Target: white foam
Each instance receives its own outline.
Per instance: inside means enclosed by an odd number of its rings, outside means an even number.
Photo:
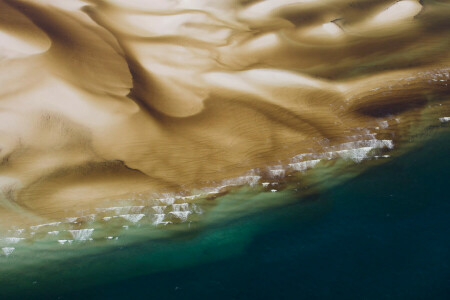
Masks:
[[[16,235],[20,235],[26,230],[24,229],[17,229],[15,230],[8,230],[8,233]]]
[[[197,214],[202,214],[203,212],[203,211],[199,205],[194,204],[190,205],[192,206],[193,213],[194,212]]]
[[[160,202],[164,204],[169,205],[173,204],[175,201],[175,197],[171,196],[169,196],[167,197],[158,199],[156,199]]]
[[[98,212],[104,212],[102,213],[109,212],[113,212],[116,214],[135,214],[140,212],[146,206],[114,206],[116,207],[98,208],[95,210]]]
[[[303,153],[299,154],[295,156],[290,160],[293,162],[298,162],[303,161],[305,157],[316,157],[317,155],[318,154],[310,153]]]
[[[389,123],[386,121],[382,121],[379,123],[380,127],[384,129],[389,127]]]
[[[15,249],[14,247],[3,247],[2,250],[5,256],[8,256],[12,254]]]
[[[182,221],[186,221],[188,217],[191,212],[189,211],[173,211],[168,214],[171,214],[173,215]]]
[[[450,117],[442,117],[438,119],[441,120],[439,121],[443,123],[450,122]]]
[[[83,219],[86,219],[86,222],[91,222],[95,221],[96,214],[95,216],[95,214],[92,214],[84,216],[83,215]]]
[[[242,176],[234,178],[229,179],[222,181],[222,186],[217,189],[219,190],[224,187],[231,186],[236,186],[248,184],[252,186],[258,183],[258,182],[261,178],[261,176],[251,175],[247,176]]]
[[[202,192],[201,195],[208,195],[220,193],[220,191],[228,186],[232,186],[239,185],[236,183],[234,184],[223,185],[216,187],[206,187],[202,188]],[[230,181],[231,183],[231,180]]]
[[[153,223],[154,225],[158,225],[161,224],[166,225],[172,222],[167,221],[164,221],[165,218],[165,214],[156,214],[154,215],[155,217],[155,221]]]
[[[74,239],[75,240],[80,241],[84,241],[89,239],[92,234],[94,230],[95,229],[83,229],[79,230],[69,230]]]
[[[122,212],[123,208],[124,207],[108,207],[110,208],[105,208],[97,209],[97,211],[102,212],[114,212],[116,214],[120,214]]]
[[[348,137],[353,141],[333,146],[323,148],[327,152],[307,153],[299,154],[293,157],[288,165],[275,165],[267,168],[270,177],[275,178],[281,178],[285,176],[288,168],[297,171],[304,171],[317,165],[321,160],[341,158],[348,159],[359,162],[368,157],[371,150],[378,148],[387,148],[392,149],[394,145],[391,140],[378,140],[372,135],[367,133]],[[168,214],[184,222],[188,219],[189,215],[195,213],[199,214],[203,213],[202,209],[198,206],[192,203],[175,203],[175,201],[186,200],[191,200],[209,193],[216,193],[229,186],[239,186],[247,184],[252,186],[259,183],[262,177],[257,175],[262,171],[256,169],[250,171],[244,176],[223,180],[219,186],[207,187],[203,188],[201,193],[189,196],[172,194],[158,194],[154,199],[148,199],[150,203],[158,202],[166,205],[155,205],[150,207],[155,211],[153,222],[154,225],[162,224],[166,225],[173,222],[165,221],[166,214],[164,213],[169,205],[173,208]],[[122,218],[133,223],[137,223],[147,215],[140,213],[124,213],[124,211],[131,212],[138,212],[143,210],[146,206],[115,206],[117,207],[98,208],[97,212],[110,212],[123,213],[112,216],[107,216],[102,219],[107,221],[113,218]],[[75,241],[82,241],[89,240],[94,230],[95,229],[83,229],[79,230],[69,230]],[[69,222],[74,222],[80,218],[88,218],[94,221],[96,214],[93,214],[81,217],[65,218]],[[55,226],[60,224],[61,222],[50,223],[31,226],[32,229],[38,229],[44,226]],[[267,187],[278,183],[262,182],[262,186]],[[59,244],[71,243],[73,240],[58,240]],[[48,234],[53,235],[59,234],[59,231],[49,231]],[[380,126],[388,126],[387,121],[381,121]],[[368,137],[372,139],[360,140],[354,140]],[[271,192],[277,192],[277,189],[271,189]],[[20,237],[15,239],[20,242]],[[388,157],[386,154],[381,157]],[[450,122],[450,117],[446,118]]]
[[[47,226],[57,226],[61,224],[61,222],[54,222],[50,223],[42,224],[31,226],[29,227],[33,230],[36,230],[42,227]]]
[[[288,166],[297,171],[304,171],[315,166],[315,165],[321,161],[320,159],[315,159],[317,160],[310,160],[297,163],[288,164],[290,165]]]
[[[23,240],[25,240],[25,238],[11,237],[7,237],[3,239],[6,243],[11,244],[15,244]]]
[[[172,207],[174,212],[183,211],[187,211],[189,208],[189,204],[187,203],[183,203],[181,204],[173,204]]]
[[[144,217],[145,217],[145,214],[128,214],[124,215],[121,215],[119,216],[133,223],[137,223],[138,222]]]
[[[363,148],[359,148],[347,150],[343,150],[337,151],[338,155],[345,159],[349,159],[354,161],[355,162],[360,162],[368,157],[368,153],[374,148],[370,147],[361,147]]]
[[[385,140],[371,139],[369,140],[362,140],[345,143],[338,145],[337,148],[339,150],[354,150],[358,148],[363,148],[367,147],[376,148],[387,148],[391,149],[393,148],[393,144],[392,140]],[[336,147],[330,147],[333,151]]]
[[[339,157],[352,160],[356,162],[360,162],[365,159],[369,157],[369,152],[374,149],[378,149],[385,148],[392,149],[394,146],[392,140],[382,140],[373,139],[369,140],[362,140],[345,143],[341,144],[337,146],[327,148],[334,151],[325,152],[320,155],[324,158],[331,159]]]
[[[273,169],[269,169],[269,173],[272,178],[283,178],[285,175],[285,170],[281,167],[283,166],[274,166]]]
[[[165,210],[167,206],[153,206],[152,208],[159,214],[164,214],[164,210]]]
[[[122,213],[127,214],[135,214],[140,212],[146,206],[125,206],[123,207],[122,208]]]
[[[180,196],[179,198],[183,200],[193,200],[198,197],[200,196],[198,195],[193,195],[189,196]]]

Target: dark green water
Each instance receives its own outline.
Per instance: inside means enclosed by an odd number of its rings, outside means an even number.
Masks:
[[[450,299],[450,160],[450,132],[438,133],[416,149],[369,170],[357,177],[322,193],[319,198],[309,202],[300,201],[279,208],[249,216],[212,228],[196,236],[183,239],[154,241],[118,248],[107,253],[85,257],[81,260],[69,260],[62,266],[49,266],[51,278],[40,278],[27,289],[4,297],[58,299]],[[72,273],[73,278],[85,277],[82,281],[104,281],[87,288],[63,275],[58,281],[58,274]],[[157,271],[158,266],[168,266],[166,271]],[[45,290],[37,287],[46,283]]]

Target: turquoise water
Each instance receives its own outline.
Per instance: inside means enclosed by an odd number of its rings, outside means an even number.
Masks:
[[[42,270],[42,276],[36,275],[27,279],[28,285],[18,290],[11,287],[16,279],[2,283],[2,296],[10,298],[75,299],[448,299],[450,295],[450,199],[449,170],[450,132],[430,133],[431,138],[408,153],[387,161],[344,183],[324,191],[310,199],[298,199],[282,206],[214,225],[204,231],[181,234],[178,238],[153,240],[121,246],[105,252],[67,260],[55,266],[50,260]],[[290,193],[278,194],[275,197],[293,197]]]

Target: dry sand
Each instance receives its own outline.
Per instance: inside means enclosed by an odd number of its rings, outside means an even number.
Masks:
[[[239,176],[252,169],[265,167],[305,152],[319,153],[330,147],[357,139],[373,139],[367,132],[390,121],[390,140],[404,135],[426,107],[438,101],[448,113],[449,76],[450,6],[444,1],[420,1],[278,0],[253,1],[245,0],[154,0],[150,1],[126,0],[98,1],[0,0],[0,178],[1,200],[0,217],[2,225],[32,223],[39,219],[57,219],[73,209],[99,207],[105,199],[132,192],[177,192],[196,189],[211,183]]]

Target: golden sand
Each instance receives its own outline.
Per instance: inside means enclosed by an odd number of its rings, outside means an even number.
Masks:
[[[242,175],[249,171],[275,165],[300,153],[324,153],[344,143],[373,139],[398,141],[430,106],[439,104],[438,117],[448,117],[450,17],[450,5],[446,1],[326,0],[221,0],[153,1],[121,0],[100,1],[0,0],[0,223],[4,226],[58,219],[72,210],[99,207],[112,198],[133,192],[174,193],[193,190]]]

